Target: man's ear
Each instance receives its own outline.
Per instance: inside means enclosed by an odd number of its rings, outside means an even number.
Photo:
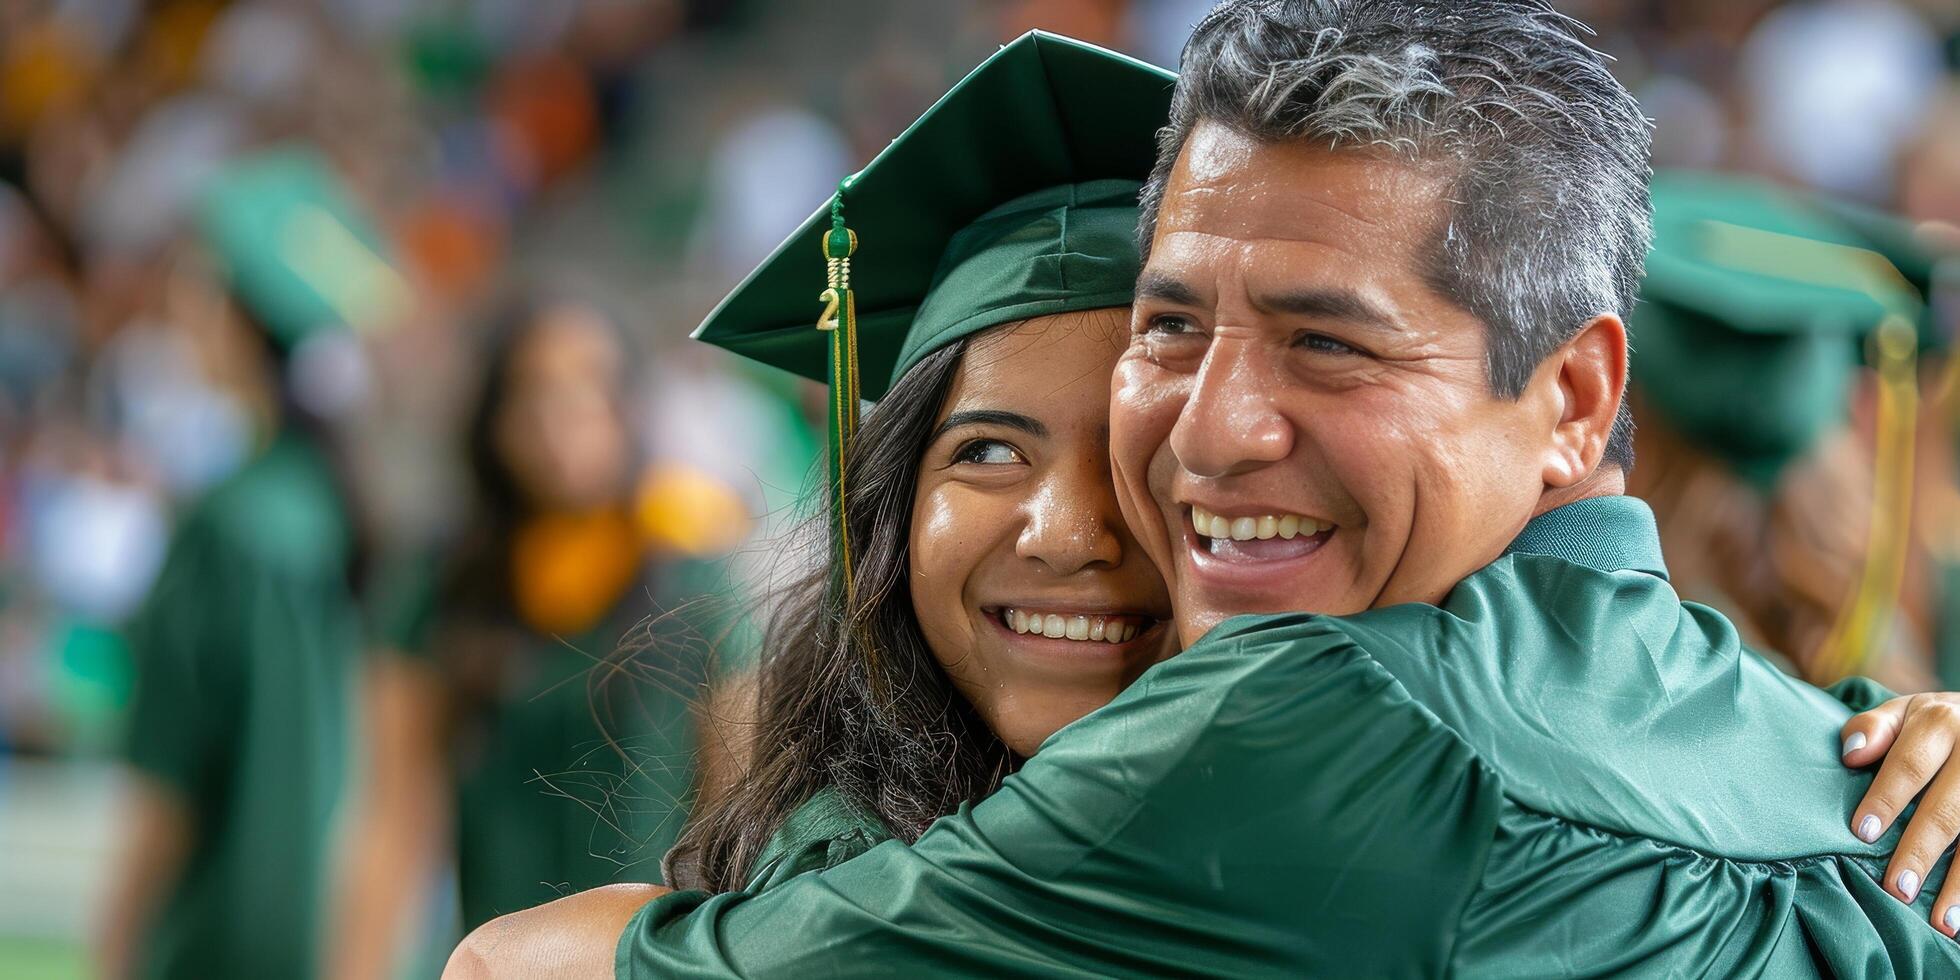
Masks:
[[[1601,314],[1590,321],[1547,359],[1541,370],[1550,370],[1560,411],[1546,449],[1542,479],[1547,486],[1563,489],[1574,485],[1591,475],[1600,463],[1622,402],[1628,368],[1628,350],[1625,326],[1617,315]]]

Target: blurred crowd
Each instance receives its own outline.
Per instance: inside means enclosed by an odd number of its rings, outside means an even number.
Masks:
[[[494,766],[549,777],[513,809],[549,800],[584,823],[569,851],[650,877],[666,827],[627,832],[618,803],[659,825],[691,789],[693,777],[655,778],[693,745],[666,741],[602,772],[524,758],[521,746],[665,740],[718,663],[741,657],[742,619],[700,605],[744,608],[766,592],[776,548],[823,435],[808,386],[687,343],[687,331],[828,192],[997,44],[1039,26],[1171,66],[1203,0],[0,0],[0,835],[7,833],[10,758],[99,765],[127,739],[141,644],[130,643],[184,516],[251,469],[300,415],[321,421],[335,498],[347,517],[349,603],[359,608],[361,664],[388,663],[343,700],[388,752],[342,761],[370,784],[356,817],[403,831],[363,869],[381,895],[403,874],[462,877],[421,919],[435,936],[506,902],[477,863],[516,847],[468,812],[490,806],[471,773]],[[1960,474],[1948,352],[1960,326],[1960,289],[1950,268],[1908,269],[1942,221],[1960,227],[1960,7],[1947,0],[1569,0],[1655,121],[1656,167],[1740,173],[1903,221],[1902,270],[1921,290],[1913,457],[1898,582],[1880,592],[1881,640],[1849,661],[1833,653],[1846,599],[1866,587],[1885,493],[1885,377],[1869,356],[1817,428],[1767,472],[1745,467],[1644,393],[1635,491],[1655,500],[1682,592],[1718,605],[1813,680],[1860,668],[1903,690],[1960,686]],[[341,343],[241,344],[238,324],[277,333],[241,290],[198,216],[219,184],[271,151],[315,161],[379,265]],[[702,656],[625,666],[632,707],[588,679],[626,645]],[[385,934],[398,916],[372,907],[341,925]],[[82,947],[94,924],[79,921],[38,939]],[[22,931],[0,907],[0,974]],[[553,728],[563,716],[610,722],[573,735]],[[409,798],[400,788],[435,779],[454,791]],[[685,625],[690,641],[660,640],[664,622]],[[381,934],[367,946],[395,951],[412,941]],[[378,759],[423,759],[398,773]]]

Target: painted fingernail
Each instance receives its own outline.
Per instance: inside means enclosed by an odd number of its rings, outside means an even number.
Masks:
[[[1909,869],[1900,872],[1896,880],[1896,887],[1906,902],[1910,902],[1916,898],[1920,885],[1920,879],[1917,873]]]
[[[1855,832],[1858,837],[1867,843],[1874,843],[1880,835],[1881,826],[1879,818],[1874,814],[1867,814],[1858,821]]]
[[[1863,748],[1868,744],[1867,736],[1861,732],[1854,732],[1842,741],[1841,756],[1846,756]]]
[[[1942,923],[1950,933],[1960,933],[1960,905],[1948,907],[1942,918]]]

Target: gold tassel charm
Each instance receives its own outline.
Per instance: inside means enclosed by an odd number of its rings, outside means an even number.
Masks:
[[[850,261],[858,243],[856,233],[845,226],[843,214],[843,185],[832,200],[832,225],[821,244],[826,263],[827,287],[818,298],[824,305],[815,327],[829,335],[828,374],[830,393],[828,436],[828,474],[832,520],[835,527],[834,556],[848,603],[853,593],[852,557],[845,505],[845,464],[848,444],[857,427],[860,392],[858,371],[855,299],[852,288]]]

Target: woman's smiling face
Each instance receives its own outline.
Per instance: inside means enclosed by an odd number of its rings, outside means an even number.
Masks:
[[[919,464],[910,536],[910,588],[914,611],[935,658],[998,736],[1018,754],[1029,755],[1052,732],[1105,704],[1151,665],[1176,653],[1167,588],[1124,524],[1115,499],[1108,457],[1108,405],[1112,368],[1127,342],[1127,307],[1036,318],[986,332],[970,342]]]

